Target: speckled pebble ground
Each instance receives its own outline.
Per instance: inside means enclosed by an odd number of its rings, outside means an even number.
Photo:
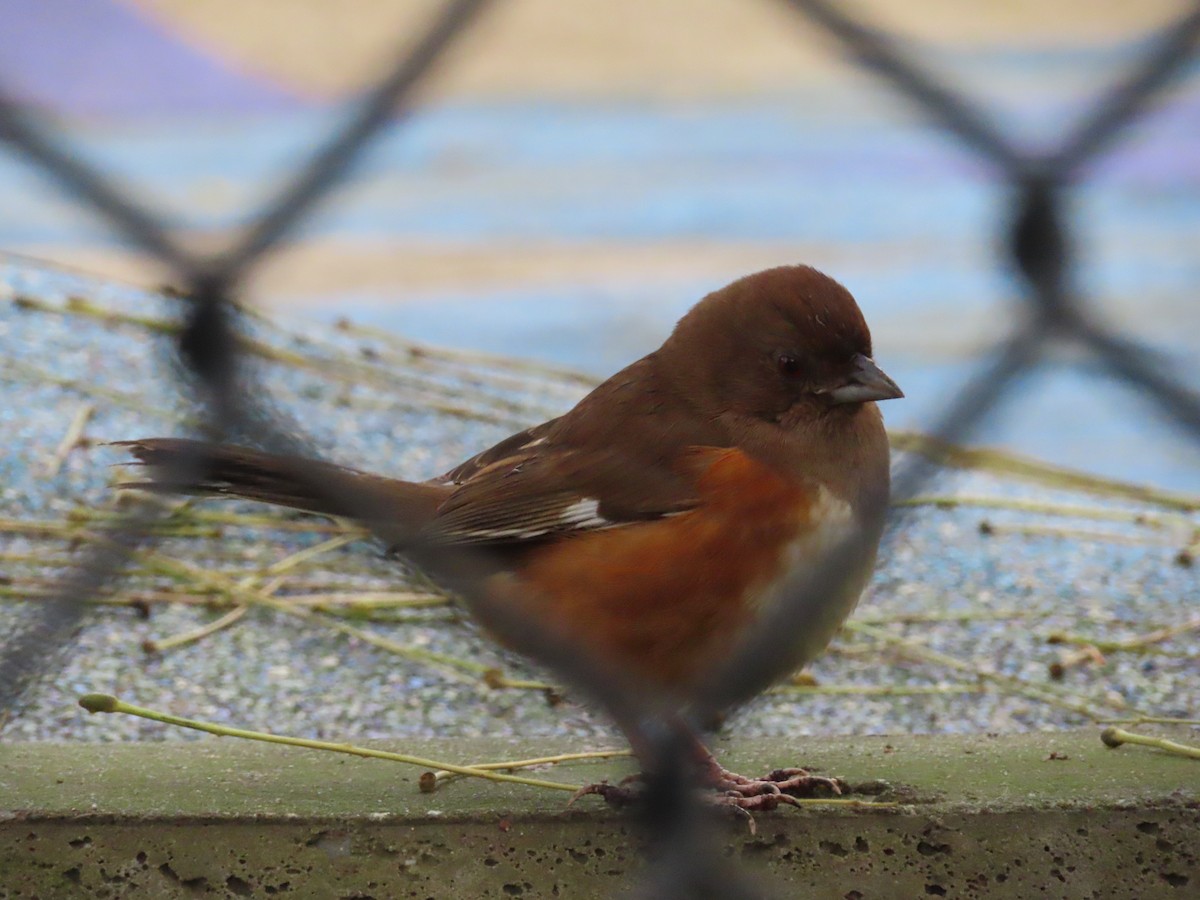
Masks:
[[[1182,623],[1196,615],[1197,572],[1175,559],[1200,530],[1197,514],[1058,490],[975,471],[945,472],[928,493],[989,498],[988,505],[925,505],[912,511],[851,625],[811,671],[819,688],[786,688],[762,698],[732,720],[743,734],[787,734],[1028,730],[1078,725],[1094,717],[1129,715],[1195,716],[1200,708],[1200,628],[1154,644],[1144,652],[1109,652],[1051,681],[1048,667],[1077,648],[1047,641],[1056,632],[1113,642]],[[103,691],[172,713],[294,734],[353,740],[389,736],[608,734],[603,719],[569,702],[550,705],[541,691],[488,688],[477,674],[402,657],[331,628],[326,617],[306,621],[264,608],[200,641],[148,656],[141,646],[210,622],[220,614],[202,606],[154,602],[148,619],[127,606],[97,606],[82,636],[4,727],[5,739],[181,739],[189,733],[125,717],[88,717],[74,703],[83,692]],[[0,635],[19,627],[38,587],[48,584],[75,552],[67,536],[35,533],[32,522],[56,523],[111,503],[122,452],[101,442],[180,432],[187,405],[167,371],[171,345],[144,326],[46,310],[82,300],[106,311],[156,317],[174,315],[173,300],[15,263],[0,266],[0,337],[7,352],[0,371],[6,401],[0,414],[8,449],[1,463],[3,526],[0,537]],[[586,389],[580,381],[493,361],[471,364],[435,353],[413,355],[399,341],[358,331],[255,321],[251,328],[276,358],[253,363],[281,410],[342,462],[404,476],[429,476],[515,428],[564,409]],[[270,524],[210,524],[220,534],[163,540],[158,554],[226,575],[252,574],[329,534],[282,530]],[[449,608],[433,607],[356,619],[351,624],[407,646],[502,670],[511,677],[538,678],[539,673],[502,654]],[[288,573],[278,595],[402,588],[402,571],[368,543],[358,542],[318,556]],[[45,471],[72,418],[90,403],[85,444],[69,453],[53,478]],[[178,581],[142,568],[116,592],[180,591]],[[994,506],[1022,499],[1094,509],[1071,516]],[[261,514],[263,507],[207,502],[199,510]]]

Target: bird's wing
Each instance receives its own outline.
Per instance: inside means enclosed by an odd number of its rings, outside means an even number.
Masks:
[[[546,436],[561,419],[556,418],[516,433],[461,463],[434,481],[440,483],[460,485],[472,479],[485,469],[495,463],[521,454],[536,448],[544,442]]]
[[[699,503],[694,466],[630,460],[611,450],[585,450],[535,446],[490,462],[475,471],[440,507],[425,528],[426,535],[439,542],[453,544],[518,544],[660,518],[692,509]]]
[[[456,467],[437,481],[456,486],[424,529],[433,540],[456,544],[518,544],[656,519],[690,510],[699,504],[697,460],[709,458],[696,448],[728,447],[729,436],[708,418],[694,416],[660,380],[651,355],[610,377],[565,415],[518,433]]]

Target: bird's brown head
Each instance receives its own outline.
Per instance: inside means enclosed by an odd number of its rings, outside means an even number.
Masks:
[[[873,363],[870,331],[854,298],[842,285],[809,266],[784,266],[749,275],[705,297],[683,317],[657,354],[662,373],[703,413],[713,416],[730,413],[780,422],[788,412],[799,408],[827,415],[853,411],[866,402],[903,397],[901,390]]]

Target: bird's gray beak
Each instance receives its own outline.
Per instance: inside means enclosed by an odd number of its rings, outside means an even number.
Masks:
[[[828,391],[828,396],[834,404],[857,403],[903,398],[904,394],[894,381],[883,372],[872,359],[857,353],[853,360],[854,370],[846,383]]]

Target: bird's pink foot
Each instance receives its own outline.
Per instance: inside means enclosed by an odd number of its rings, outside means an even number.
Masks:
[[[731,772],[718,764],[714,757],[708,756],[702,763],[701,777],[702,785],[713,789],[710,802],[717,806],[734,808],[744,811],[772,810],[781,805],[797,805],[797,799],[841,796],[849,787],[841,778],[814,775],[802,768],[777,769],[760,778],[751,778]],[[599,796],[612,806],[627,806],[639,801],[644,795],[644,776],[640,773],[627,777],[618,783],[602,782],[586,785],[574,794],[568,805],[572,804],[581,797],[592,794]]]
[[[644,793],[644,774],[636,773],[625,778],[615,784],[605,781],[585,785],[573,794],[567,804],[568,808],[582,797],[588,795],[598,795],[610,805],[620,807],[632,805],[640,800]]]
[[[709,754],[702,762],[702,776],[708,785],[720,792],[714,802],[720,806],[728,806],[744,811],[773,810],[781,804],[798,805],[797,800],[841,796],[849,787],[841,778],[814,775],[802,768],[789,768],[777,769],[760,778],[746,777],[725,769]]]

